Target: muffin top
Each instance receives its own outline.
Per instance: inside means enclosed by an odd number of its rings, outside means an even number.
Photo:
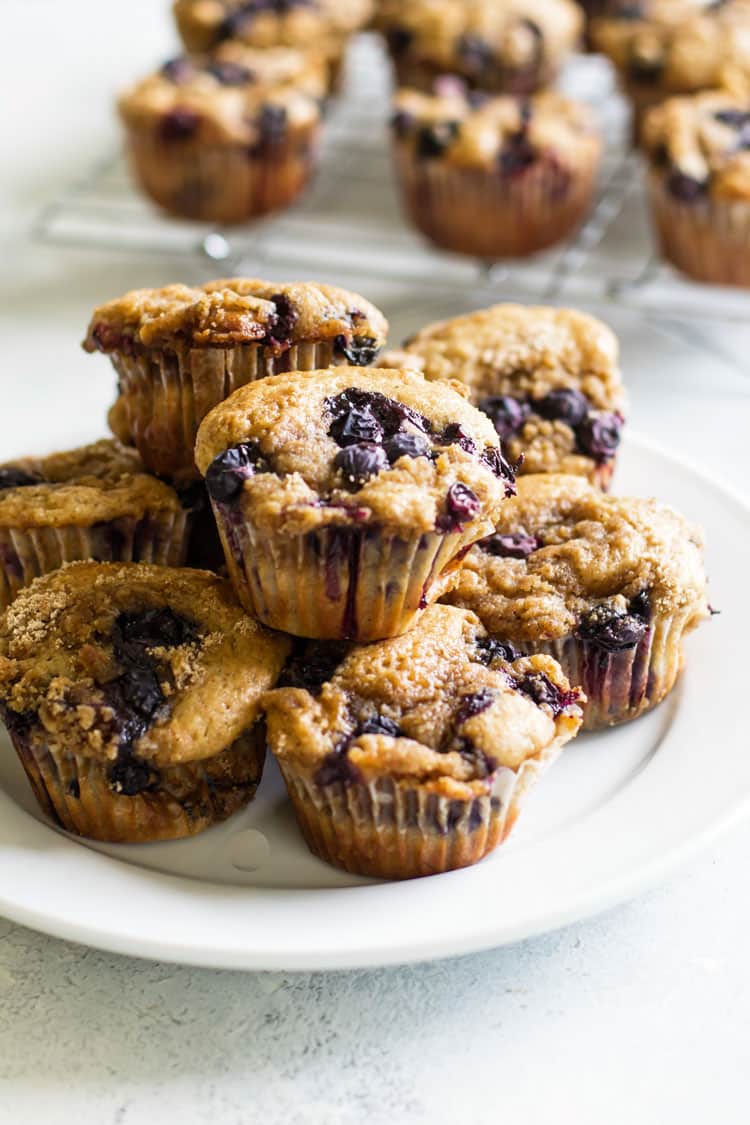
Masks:
[[[322,61],[311,54],[286,48],[253,49],[237,43],[225,43],[211,54],[176,57],[123,94],[118,101],[119,112],[125,123],[134,128],[157,128],[164,142],[194,140],[209,143],[237,143],[261,150],[282,140],[286,132],[307,127],[320,117],[319,101],[325,93],[326,73]]]
[[[511,176],[525,170],[541,155],[551,155],[564,160],[567,151],[577,156],[581,147],[598,149],[600,143],[596,131],[594,117],[588,107],[553,92],[544,92],[525,99],[469,91],[462,81],[452,76],[436,80],[434,94],[430,95],[407,89],[400,90],[395,99],[391,127],[397,140],[410,146],[419,159],[442,157],[458,166],[496,168],[505,175]]]
[[[209,414],[199,428],[195,459],[215,503],[239,503],[252,524],[274,534],[295,535],[327,525],[370,522],[413,531],[460,530],[468,523],[480,535],[513,487],[513,470],[503,458],[493,425],[451,385],[430,383],[415,371],[336,367],[325,371],[284,373],[243,386]]]
[[[289,647],[287,639],[267,631],[239,608],[229,584],[209,572],[134,564],[104,564],[87,562],[70,564],[42,578],[21,592],[0,620],[0,704],[8,728],[39,738],[50,748],[112,763],[111,779],[117,790],[133,796],[151,784],[149,765],[164,766],[208,758],[223,751],[258,719],[260,695],[275,684]]]
[[[265,697],[265,707],[269,744],[275,755],[313,772],[318,786],[365,781],[385,775],[401,780],[418,780],[427,790],[463,800],[492,790],[499,772],[519,770],[526,761],[539,757],[558,738],[570,739],[580,727],[582,693],[572,689],[556,661],[543,655],[509,661],[506,646],[490,641],[475,614],[437,604],[428,608],[413,630],[389,640],[352,649],[316,694],[297,687],[281,688]]]
[[[578,477],[559,474],[522,477],[518,484],[518,497],[503,508],[495,534],[471,548],[450,601],[476,612],[491,635],[510,641],[540,641],[574,634],[612,652],[632,646],[645,634],[652,616],[663,618],[686,613],[690,629],[708,614],[702,532],[669,507],[652,500],[606,496]]]
[[[699,199],[709,194],[715,198],[727,200],[746,200],[750,198],[750,96],[739,97],[724,91],[712,91],[689,96],[669,99],[650,111],[645,118],[642,139],[655,167],[664,173],[668,190],[678,199],[688,202]]]
[[[385,342],[388,326],[383,314],[362,296],[336,287],[310,282],[279,283],[244,278],[216,280],[195,288],[177,283],[163,288],[136,290],[95,309],[83,347],[88,351],[135,353],[148,348],[171,350],[212,347],[231,348],[240,344],[261,344],[280,354],[294,344],[314,341],[333,340],[341,356],[356,364],[371,363]]]
[[[427,61],[438,70],[460,74],[481,87],[484,77],[491,75],[495,85],[499,69],[514,72],[537,67],[546,56],[556,57],[574,47],[581,34],[583,19],[580,8],[570,0],[464,0],[413,0],[407,6],[398,0],[385,0],[379,22],[385,31],[391,51],[396,58],[411,58]]]
[[[326,40],[350,34],[367,23],[373,12],[373,0],[175,0],[174,11],[180,34],[190,50],[206,50],[227,39],[238,40],[260,48],[282,46],[324,47]]]
[[[137,453],[112,440],[102,440],[91,445],[41,458],[25,457],[0,465],[0,526],[22,529],[36,527],[89,526],[99,522],[129,516],[140,517],[147,512],[181,510],[181,503],[175,490],[155,477],[146,474]]]
[[[702,0],[611,0],[603,16],[593,21],[591,33],[595,46],[609,56],[631,85],[680,92],[722,86],[726,79],[742,74],[750,77],[750,0],[719,0],[713,3]]]
[[[499,305],[424,327],[397,353],[432,380],[454,378],[467,385],[472,400],[492,419],[509,460],[516,461],[523,453],[522,473],[562,471],[587,475],[592,463],[604,463],[614,457],[619,444],[625,401],[618,364],[618,343],[610,328],[591,316],[569,309]],[[391,355],[386,355],[381,362],[388,363]]]

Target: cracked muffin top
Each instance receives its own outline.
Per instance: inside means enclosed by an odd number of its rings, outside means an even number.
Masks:
[[[323,47],[327,39],[339,39],[356,31],[368,22],[373,12],[373,0],[175,0],[173,7],[179,33],[189,50],[207,50],[228,39],[238,40],[260,48],[279,46]]]
[[[124,352],[129,355],[152,347],[175,351],[192,348],[231,348],[236,345],[260,343],[281,352],[292,344],[333,339],[343,357],[354,363],[371,363],[385,342],[388,326],[382,313],[360,295],[335,287],[311,282],[278,283],[242,278],[217,280],[198,287],[175,284],[163,288],[134,290],[95,309],[83,347],[89,352]]]
[[[422,159],[441,157],[458,166],[496,168],[508,176],[524,170],[540,155],[550,153],[563,159],[568,151],[576,156],[581,148],[597,150],[600,146],[593,115],[589,108],[553,92],[544,92],[522,100],[509,96],[495,96],[469,91],[459,78],[447,77],[436,82],[436,92],[431,95],[408,89],[397,91],[391,125],[395,139],[412,147],[415,156]]]
[[[644,121],[642,141],[652,160],[652,166],[666,177],[666,187],[675,198],[687,202],[699,199],[708,194],[717,199],[732,200],[746,200],[750,198],[750,96],[740,97],[725,91],[711,91],[690,96],[669,99],[650,111]]]
[[[139,517],[147,512],[168,511],[181,512],[181,503],[175,490],[160,480],[146,473],[135,450],[129,449],[112,440],[103,440],[84,447],[39,458],[25,457],[0,465],[0,527],[27,528],[40,526],[57,527],[73,525],[88,526],[98,522],[130,516]]]
[[[279,140],[287,131],[308,126],[320,117],[319,102],[326,90],[326,71],[321,60],[303,52],[285,48],[253,49],[234,43],[225,43],[212,55],[176,57],[125,92],[117,103],[123,122],[134,128],[157,128],[165,141],[194,139],[209,143],[236,143],[249,146],[269,144]]]
[[[579,7],[569,0],[467,0],[457,4],[452,0],[413,0],[407,6],[398,0],[384,0],[378,22],[385,32],[392,53],[396,59],[425,60],[442,72],[459,74],[481,87],[485,78],[491,78],[490,86],[496,87],[498,75],[504,70],[512,72],[536,68],[546,58],[556,58],[573,49],[582,32],[583,18]]]
[[[491,789],[498,770],[518,770],[525,761],[539,757],[555,740],[572,738],[580,726],[582,693],[572,688],[554,659],[543,655],[511,660],[506,647],[490,640],[475,615],[449,606],[430,606],[413,629],[399,637],[350,650],[325,684],[313,692],[289,686],[267,694],[264,704],[270,748],[279,759],[292,758],[297,766],[313,771],[318,785],[367,781],[383,775],[406,780],[415,778],[430,791],[457,798],[469,798]]]
[[[261,694],[275,684],[290,646],[285,638],[269,632],[241,610],[228,583],[207,572],[141,564],[72,563],[38,580],[21,592],[0,620],[0,708],[9,729],[38,737],[53,750],[83,755],[111,763],[120,791],[133,795],[149,765],[164,766],[208,758],[222,751],[257,721]]]
[[[215,503],[239,502],[252,523],[277,534],[295,535],[326,525],[369,522],[414,530],[458,530],[471,523],[479,537],[513,487],[513,471],[503,457],[493,425],[450,384],[429,383],[418,372],[337,367],[323,371],[284,373],[242,387],[210,413],[199,428],[195,459]]]
[[[499,305],[424,327],[397,354],[431,380],[454,379],[466,384],[473,402],[492,419],[508,458],[514,462],[523,454],[520,473],[567,472],[588,476],[594,466],[612,461],[619,445],[625,400],[618,364],[619,352],[616,336],[601,321],[575,310],[511,305]],[[389,353],[380,362],[391,362]]]
[[[465,560],[456,589],[447,599],[476,613],[491,634],[509,641],[537,641],[576,635],[611,651],[632,646],[644,635],[652,619],[686,615],[687,629],[697,626],[708,614],[702,531],[669,507],[654,500],[606,496],[577,476],[549,474],[525,477],[518,481],[518,497],[504,506],[494,534],[472,548]]]
[[[677,92],[713,88],[741,75],[750,78],[750,0],[616,0],[612,0],[602,17],[593,21],[591,32],[594,45],[609,57],[631,85]]]

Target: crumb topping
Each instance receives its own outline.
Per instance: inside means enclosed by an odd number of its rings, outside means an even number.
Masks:
[[[518,496],[505,505],[493,536],[470,549],[456,588],[447,600],[475,612],[492,635],[521,642],[567,637],[594,621],[591,615],[632,616],[646,623],[654,616],[688,615],[690,628],[708,615],[702,532],[671,508],[654,500],[606,496],[579,477],[551,474],[522,477],[518,483]]]
[[[280,759],[288,758],[316,772],[319,784],[385,775],[415,779],[436,791],[460,798],[487,790],[498,768],[517,770],[526,760],[537,757],[557,738],[570,739],[580,726],[580,693],[573,691],[557,663],[547,656],[507,660],[500,649],[494,653],[476,616],[447,606],[430,606],[414,629],[396,638],[351,650],[316,696],[300,688],[281,688],[265,697],[265,707],[270,747]]]
[[[290,646],[284,637],[268,632],[240,609],[228,583],[207,572],[141,564],[72,563],[38,580],[21,592],[0,620],[0,705],[10,728],[22,726],[50,747],[115,763],[125,754],[161,767],[210,757],[225,749],[257,720],[260,695],[275,684]]]
[[[158,289],[138,289],[95,309],[83,347],[90,352],[134,351],[151,348],[177,349],[211,347],[230,348],[238,344],[263,342],[269,346],[334,339],[344,348],[359,340],[368,340],[375,355],[385,342],[388,323],[376,307],[357,294],[333,286],[304,282],[278,283],[243,278],[215,280],[197,288],[176,284]]]

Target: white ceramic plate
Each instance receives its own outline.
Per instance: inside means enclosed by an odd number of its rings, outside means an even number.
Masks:
[[[323,969],[378,965],[464,953],[510,942],[580,919],[644,889],[686,859],[750,808],[750,759],[735,708],[749,694],[739,654],[750,632],[750,611],[744,564],[750,554],[750,512],[740,499],[663,453],[631,437],[625,444],[617,481],[618,491],[661,496],[706,527],[712,602],[724,611],[689,639],[687,670],[673,695],[656,712],[618,730],[579,738],[535,791],[510,842],[475,868],[405,883],[379,884],[341,874],[309,855],[298,833],[272,762],[254,806],[196,840],[149,846],[88,846],[61,833],[42,820],[7,740],[0,748],[0,911],[16,921],[49,933],[118,952],[209,966],[255,969]]]

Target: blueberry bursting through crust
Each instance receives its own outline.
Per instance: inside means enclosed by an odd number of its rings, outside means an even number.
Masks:
[[[629,602],[627,612],[617,612],[605,604],[597,605],[580,619],[576,635],[582,640],[590,643],[606,652],[614,653],[635,647],[641,641],[648,631],[650,619],[650,608],[648,591],[643,591]]]
[[[600,463],[610,460],[614,457],[620,442],[624,419],[619,412],[596,411],[583,393],[573,388],[561,388],[552,391],[540,399],[520,398],[508,395],[487,396],[478,403],[479,408],[491,419],[500,438],[505,440],[519,433],[532,413],[547,420],[563,422],[573,430],[578,451]]]

